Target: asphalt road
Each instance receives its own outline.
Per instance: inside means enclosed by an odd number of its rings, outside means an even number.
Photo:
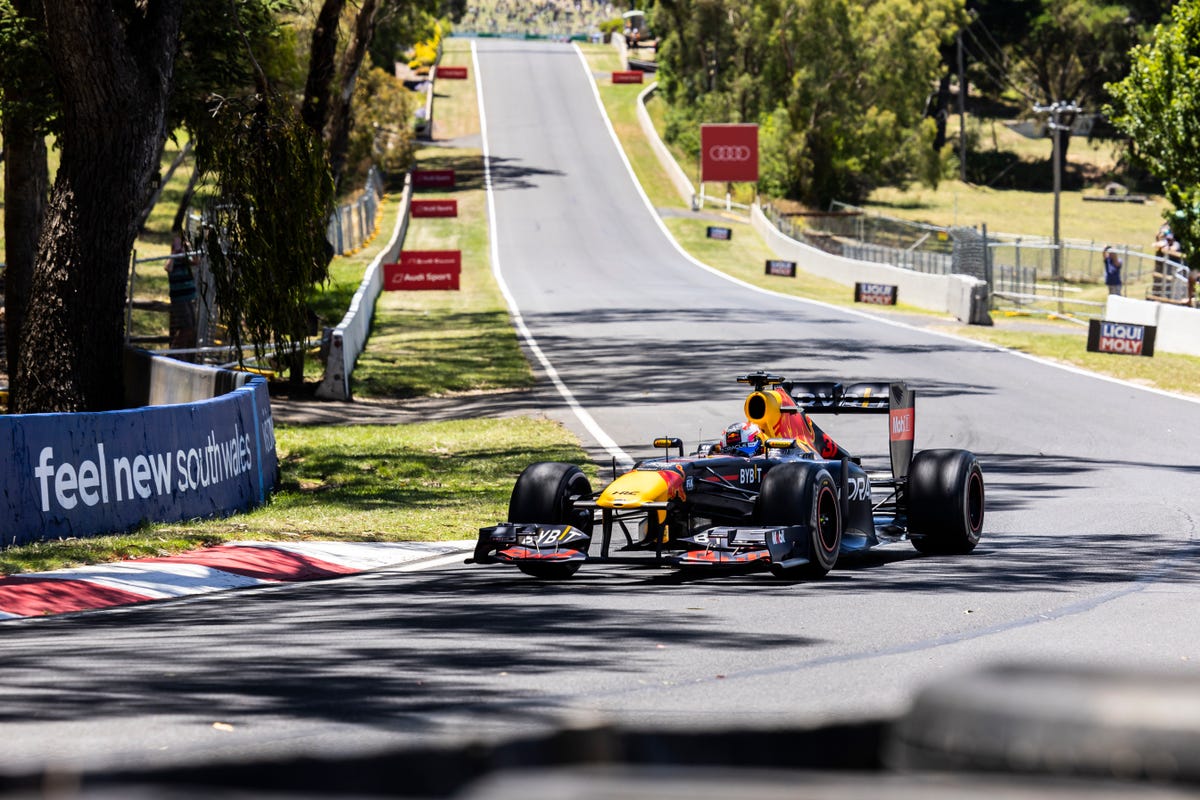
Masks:
[[[498,269],[539,351],[593,423],[587,425],[564,401],[546,409],[576,430],[596,454],[646,455],[655,435],[713,436],[741,413],[740,373],[764,368],[793,378],[903,379],[918,388],[917,447],[965,447],[979,454],[990,489],[984,540],[971,557],[920,557],[907,545],[888,546],[838,568],[823,581],[790,584],[763,574],[682,581],[666,571],[588,565],[569,583],[543,585],[510,570],[449,564],[419,572],[385,571],[331,582],[248,591],[94,614],[0,624],[4,655],[0,684],[3,771],[244,759],[300,753],[331,755],[407,745],[487,739],[590,719],[677,729],[808,724],[892,714],[904,708],[917,690],[982,665],[1005,661],[1115,666],[1195,676],[1200,660],[1197,580],[1197,404],[856,313],[749,290],[695,266],[673,247],[641,198],[602,119],[585,67],[573,48],[559,44],[488,40],[477,45],[493,185]],[[879,459],[887,450],[879,418],[829,421],[827,430],[851,449]]]

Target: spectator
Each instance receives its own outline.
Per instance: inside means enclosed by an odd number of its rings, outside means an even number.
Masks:
[[[1116,253],[1110,246],[1106,246],[1103,251],[1105,281],[1110,295],[1121,295],[1123,287],[1121,273],[1122,263],[1119,257]]]
[[[176,232],[172,244],[172,256],[168,260],[166,266],[169,282],[170,312],[170,336],[169,345],[170,349],[193,350],[196,346],[196,318],[195,314],[196,284],[190,258],[186,252],[181,234]],[[194,361],[194,353],[189,352],[176,355],[180,360]]]

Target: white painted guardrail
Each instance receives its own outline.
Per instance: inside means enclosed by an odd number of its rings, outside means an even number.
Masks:
[[[316,396],[321,399],[346,400],[351,399],[351,377],[354,366],[365,345],[369,333],[375,305],[383,286],[383,264],[397,259],[407,230],[411,197],[411,173],[406,177],[396,224],[392,236],[387,245],[368,266],[344,317],[331,333],[323,378],[316,391]]]

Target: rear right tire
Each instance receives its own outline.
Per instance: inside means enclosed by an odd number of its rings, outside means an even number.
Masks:
[[[912,461],[908,475],[908,528],[914,547],[920,552],[928,554],[965,554],[971,552],[979,542],[983,526],[985,498],[984,481],[978,459],[966,450],[942,449],[918,452]]]

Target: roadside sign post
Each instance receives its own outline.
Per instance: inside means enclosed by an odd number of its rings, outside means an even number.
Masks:
[[[731,184],[735,182],[758,183],[759,172],[758,126],[754,124],[701,124],[701,150],[699,188],[699,206],[703,208],[705,195],[704,182],[723,182],[727,183],[726,208],[731,208]]]

